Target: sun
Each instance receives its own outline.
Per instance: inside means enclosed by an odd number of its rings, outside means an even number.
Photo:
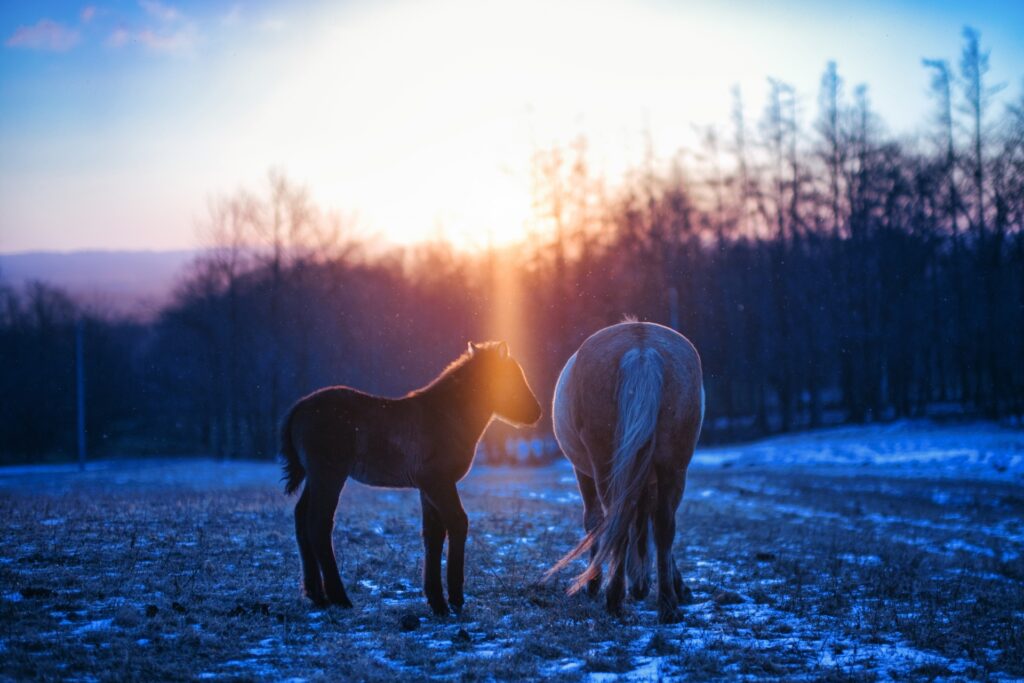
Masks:
[[[531,216],[530,149],[531,121],[521,96],[507,93],[501,80],[508,69],[491,52],[466,44],[460,29],[452,29],[444,14],[426,13],[417,24],[404,14],[397,28],[386,10],[329,25],[293,55],[285,71],[293,75],[276,84],[250,123],[246,139],[258,139],[261,153],[308,185],[313,194],[326,205],[357,216],[361,229],[394,244],[407,245],[443,237],[459,249],[476,250],[505,245],[527,238]],[[474,60],[466,59],[475,49],[485,57]]]
[[[527,239],[531,224],[532,201],[527,167],[511,170],[496,163],[493,155],[480,151],[488,142],[470,134],[453,137],[424,146],[381,167],[374,173],[352,182],[350,188],[357,196],[352,197],[366,207],[366,228],[391,243],[407,245],[441,238],[461,250],[475,251],[517,243]]]
[[[283,55],[282,77],[268,84],[266,100],[249,122],[246,138],[262,157],[253,164],[256,169],[276,164],[306,180],[316,195],[345,213],[355,211],[368,230],[395,244],[407,244],[443,237],[460,249],[478,249],[527,239],[531,233],[531,157],[537,150],[566,144],[582,135],[600,151],[600,172],[612,177],[635,165],[641,138],[630,141],[630,131],[652,124],[660,147],[675,149],[694,132],[688,121],[714,118],[705,97],[692,97],[692,91],[717,87],[724,103],[747,54],[724,54],[707,64],[706,54],[720,53],[714,36],[700,28],[699,17],[689,10],[684,20],[668,21],[654,8],[615,1],[598,13],[579,0],[555,4],[532,0],[506,5],[454,0],[426,4],[399,2],[337,10]],[[703,68],[680,70],[679,65],[698,62]],[[644,118],[650,111],[660,112],[661,119]],[[640,27],[623,35],[622,25]]]

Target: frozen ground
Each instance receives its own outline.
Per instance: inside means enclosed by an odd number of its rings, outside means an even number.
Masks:
[[[700,452],[680,512],[676,556],[695,599],[676,626],[657,627],[653,598],[630,607],[622,621],[606,617],[599,602],[564,595],[565,575],[549,585],[536,584],[544,569],[579,538],[581,510],[571,471],[563,464],[537,469],[476,468],[461,486],[470,519],[466,612],[460,620],[433,619],[419,593],[419,504],[415,493],[349,486],[342,497],[336,543],[355,610],[314,610],[298,594],[298,562],[292,530],[291,502],[280,493],[277,469],[272,465],[171,460],[94,462],[85,474],[63,467],[0,468],[0,677],[99,679],[476,679],[651,680],[662,678],[830,679],[1019,679],[1024,672],[1024,433],[990,426],[944,427],[910,423],[883,427],[831,430]]]
[[[927,422],[901,421],[873,427],[845,427],[773,438],[737,447],[719,447],[700,451],[697,460],[700,464],[748,466],[757,465],[790,467],[809,466],[817,469],[824,465],[864,468],[864,472],[880,471],[893,476],[987,478],[1024,483],[1024,431],[985,424],[975,424],[937,427]]]

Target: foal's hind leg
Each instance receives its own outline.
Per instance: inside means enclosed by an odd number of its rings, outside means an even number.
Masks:
[[[346,607],[352,607],[340,577],[333,547],[332,537],[334,525],[334,516],[341,491],[347,476],[322,476],[309,482],[310,495],[309,508],[307,512],[307,526],[310,542],[323,576],[323,586],[330,603]]]
[[[598,495],[595,482],[592,478],[576,469],[575,472],[584,505],[584,527],[587,534],[591,533],[599,526],[603,519],[603,510]],[[594,597],[599,593],[602,581],[601,568],[598,566],[598,573],[587,583],[587,592],[590,597]],[[598,548],[596,540],[590,548],[591,560],[596,555]]]
[[[303,587],[306,594],[317,606],[323,606],[328,603],[325,595],[319,566],[309,537],[308,524],[309,488],[307,483],[295,507],[295,528],[303,572]]]
[[[658,468],[656,472],[657,480],[657,498],[654,519],[654,532],[657,551],[658,601],[659,622],[664,623],[674,623],[679,620],[678,607],[678,596],[676,590],[676,581],[678,574],[672,554],[672,547],[676,531],[675,514],[682,497],[685,484],[685,471],[680,471],[669,468]]]

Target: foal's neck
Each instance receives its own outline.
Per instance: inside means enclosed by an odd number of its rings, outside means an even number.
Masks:
[[[478,372],[467,364],[454,369],[446,376],[441,378],[423,391],[423,395],[428,398],[445,420],[452,425],[456,432],[456,436],[471,446],[476,444],[493,415],[494,411],[486,392],[481,384]]]

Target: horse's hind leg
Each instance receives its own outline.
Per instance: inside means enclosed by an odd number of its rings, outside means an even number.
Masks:
[[[308,486],[310,493],[309,507],[307,511],[307,527],[312,548],[320,567],[323,578],[323,586],[330,603],[346,607],[352,607],[340,577],[333,547],[332,537],[334,525],[334,516],[341,491],[347,476],[334,473],[326,476],[321,472],[319,477],[310,479]]]
[[[584,506],[584,527],[587,534],[591,533],[599,526],[603,519],[603,510],[598,495],[595,482],[592,478],[576,469],[575,471]],[[601,568],[598,566],[598,573],[587,583],[587,592],[590,597],[594,597],[599,593],[602,581]],[[590,548],[590,554],[591,560],[596,555],[598,548],[596,540]]]
[[[679,604],[687,605],[694,603],[694,597],[691,590],[683,583],[682,577],[673,557],[673,569],[674,577],[673,584],[676,596]]]
[[[620,559],[616,562],[613,551],[609,564],[608,570],[610,574],[605,585],[606,610],[613,615],[621,615],[626,586],[625,581],[628,550],[628,538],[627,546]],[[610,501],[611,459],[592,460],[595,467],[596,478],[592,480],[596,485],[596,497],[599,502],[596,507],[601,510],[602,520]],[[599,549],[596,543],[592,546],[592,553],[598,553]],[[595,449],[588,449],[593,454]],[[597,578],[600,584],[600,574]]]
[[[676,582],[678,574],[672,554],[672,548],[676,529],[675,514],[682,497],[685,484],[685,471],[680,471],[669,468],[657,468],[657,498],[654,516],[654,532],[657,556],[658,594],[658,602],[659,622],[664,623],[674,623],[679,620],[678,607],[678,596],[676,592]]]
[[[295,528],[303,572],[303,587],[306,594],[317,606],[323,606],[327,603],[319,566],[309,536],[308,524],[309,488],[307,483],[295,507]]]
[[[643,600],[648,596],[650,589],[650,573],[651,565],[649,549],[649,533],[651,521],[651,513],[645,497],[640,499],[636,515],[636,522],[631,534],[629,547],[627,572],[629,580],[630,592],[634,599]]]
[[[622,608],[625,595],[625,576],[626,564],[624,560],[616,566],[606,588],[606,608],[609,614],[617,616],[622,615]]]

